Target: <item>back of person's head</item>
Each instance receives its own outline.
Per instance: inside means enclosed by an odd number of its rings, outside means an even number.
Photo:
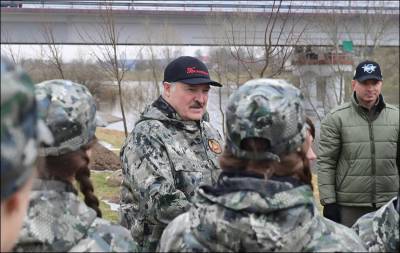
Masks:
[[[247,82],[230,96],[226,112],[226,124],[227,134],[225,151],[220,161],[222,170],[237,169],[247,169],[251,167],[265,168],[265,175],[269,177],[274,174],[277,175],[290,175],[296,172],[295,163],[302,162],[300,170],[309,165],[305,156],[307,151],[303,146],[306,136],[306,119],[303,107],[304,98],[300,90],[283,80],[267,79],[252,80]]]
[[[41,116],[45,121],[46,124],[50,129],[54,136],[54,141],[53,145],[44,147],[41,151],[41,155],[48,156],[57,156],[78,150],[82,147],[90,142],[95,137],[96,123],[96,107],[94,99],[88,89],[84,86],[68,80],[50,80],[37,84],[35,87],[36,98],[38,102]]]
[[[12,211],[8,207],[4,207],[11,198],[24,188],[28,181],[32,179],[38,152],[38,146],[41,141],[51,142],[52,138],[50,133],[43,123],[38,118],[38,113],[34,93],[34,87],[32,82],[28,75],[20,68],[12,64],[6,59],[1,56],[1,186],[2,226],[2,240],[1,251],[9,250],[11,248],[15,238],[11,238],[6,242],[3,241],[3,235],[10,234],[12,230],[17,233],[24,217],[20,217],[20,224],[8,224],[13,220],[2,220],[9,217],[3,217],[3,208],[7,208],[6,212]],[[7,234],[3,229],[3,225],[7,227]],[[25,214],[25,211],[17,210],[15,211]],[[18,209],[20,209],[19,204],[14,204]],[[29,201],[29,193],[26,200]]]
[[[68,80],[49,80],[36,85],[35,91],[40,111],[41,116],[53,134],[54,138],[54,143],[43,147],[40,151],[40,155],[46,156],[46,164],[39,166],[39,178],[52,179],[68,182],[70,178],[74,178],[79,182],[81,191],[84,195],[86,204],[94,209],[101,218],[101,212],[99,208],[99,201],[95,195],[92,183],[90,179],[90,171],[88,166],[90,161],[87,151],[93,146],[96,140],[95,134],[96,126],[96,108],[94,99],[86,87]]]

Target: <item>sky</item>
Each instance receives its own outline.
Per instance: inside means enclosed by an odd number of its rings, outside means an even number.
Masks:
[[[32,45],[7,45],[1,44],[1,54],[10,57],[10,49],[13,53],[18,59],[37,59],[44,58],[49,55],[49,51],[47,46]],[[88,59],[94,60],[94,57],[90,55],[93,50],[98,52],[95,46],[89,46],[83,45],[79,46],[75,45],[64,45],[58,46],[62,52],[62,58],[65,62],[69,62],[73,60],[81,59],[90,60]],[[208,54],[208,47],[192,46],[174,46],[176,47],[171,46],[170,48],[178,49],[179,47],[182,51],[182,55],[195,56],[197,49],[201,51],[203,56]],[[148,49],[143,47],[135,46],[126,47],[127,59],[136,59],[138,54],[139,49],[142,48],[143,56],[144,59],[149,59]],[[157,58],[162,58],[161,47],[152,46],[157,54],[161,56]]]

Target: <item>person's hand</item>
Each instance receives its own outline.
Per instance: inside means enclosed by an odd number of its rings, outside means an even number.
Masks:
[[[332,203],[330,204],[326,204],[324,207],[323,212],[323,216],[335,222],[340,223],[341,219],[341,217],[339,205],[336,204],[336,203]]]

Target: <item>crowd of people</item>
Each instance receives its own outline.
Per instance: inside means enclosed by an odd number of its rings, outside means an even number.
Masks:
[[[231,95],[225,110],[226,137],[222,137],[210,123],[207,111],[208,94],[211,86],[222,87],[220,83],[212,80],[205,64],[195,57],[182,56],[169,63],[164,72],[163,94],[144,109],[120,151],[123,177],[121,192],[120,224],[113,224],[103,219],[90,177],[91,150],[96,141],[96,106],[93,98],[86,86],[67,80],[50,80],[34,85],[27,74],[20,68],[1,57],[1,251],[36,252],[70,251],[79,252],[196,252],[345,251],[396,252],[400,251],[399,232],[400,193],[399,180],[399,108],[386,103],[381,93],[383,78],[378,62],[366,60],[357,65],[352,82],[353,94],[350,101],[333,109],[321,122],[319,150],[315,153],[312,147],[316,132],[313,122],[305,114],[303,93],[285,80],[273,79],[254,79],[243,84]],[[316,200],[313,194],[311,162],[316,160],[320,198]],[[317,200],[323,205],[322,215],[318,209]],[[77,183],[84,200],[78,196]]]

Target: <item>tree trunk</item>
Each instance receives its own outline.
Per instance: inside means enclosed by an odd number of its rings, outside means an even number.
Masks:
[[[125,137],[129,136],[128,135],[126,120],[124,109],[123,102],[122,92],[121,85],[121,81],[118,81],[118,89],[120,101],[120,107],[123,120],[124,129]]]

